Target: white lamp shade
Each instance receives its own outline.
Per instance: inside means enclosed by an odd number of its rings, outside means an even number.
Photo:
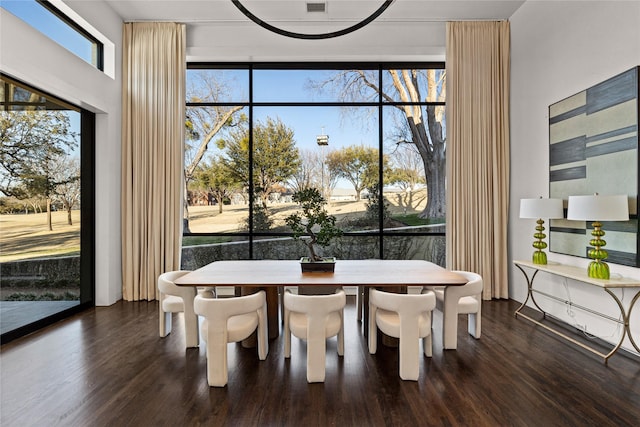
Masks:
[[[536,219],[543,218],[563,218],[563,203],[562,199],[548,198],[532,198],[530,199],[521,199],[520,204],[520,218],[532,218]]]
[[[577,196],[569,196],[568,201],[568,208],[567,219],[572,220],[597,221],[625,221],[629,219],[628,195],[595,195]]]

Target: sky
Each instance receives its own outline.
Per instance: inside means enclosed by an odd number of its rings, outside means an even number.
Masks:
[[[339,107],[274,106],[270,105],[262,107],[254,106],[254,119],[263,122],[269,117],[274,118],[279,117],[286,125],[294,130],[297,146],[302,149],[317,148],[317,136],[323,134],[329,136],[329,149],[359,144],[378,146],[377,111],[375,107],[363,107],[359,115],[348,115]],[[308,87],[309,80],[324,80],[332,71],[322,70],[254,70],[253,79],[253,99],[255,103],[266,102],[272,103],[295,102],[338,102],[337,98],[326,94],[322,95],[317,91]],[[223,99],[217,99],[221,102],[249,102],[249,74],[247,70],[211,70],[215,80],[223,80],[227,82],[226,91],[229,95]],[[204,72],[200,70],[187,70],[187,86],[191,79],[196,80],[196,74]]]
[[[92,64],[92,53],[91,42],[58,18],[34,0],[0,0],[0,7],[12,13],[67,49],[86,61]]]

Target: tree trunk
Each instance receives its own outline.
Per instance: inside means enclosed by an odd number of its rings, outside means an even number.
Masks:
[[[47,215],[47,223],[49,231],[52,231],[52,220],[51,203],[51,199],[49,198],[46,199]]]
[[[66,208],[67,212],[67,219],[68,225],[73,225],[72,221],[72,217],[71,210],[72,212],[71,206],[67,206]]]
[[[444,218],[446,214],[446,205],[445,201],[446,195],[445,189],[446,169],[446,164],[444,156],[434,156],[431,162],[424,161],[424,165],[426,173],[427,183],[427,203],[425,208],[419,215],[420,218]]]
[[[184,185],[183,208],[183,233],[190,233],[189,223],[188,200],[188,184],[187,179],[184,179]]]
[[[322,257],[318,256],[315,251],[315,237],[311,237],[305,244],[306,244],[309,250],[310,257],[310,261],[312,262],[321,261]]]

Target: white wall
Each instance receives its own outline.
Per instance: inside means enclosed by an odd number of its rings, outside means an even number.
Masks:
[[[510,262],[515,259],[531,260],[534,220],[519,219],[519,199],[549,195],[548,164],[548,109],[549,105],[640,64],[640,1],[535,1],[529,0],[510,18],[512,47],[511,138],[511,180],[509,240]],[[575,282],[539,274],[536,283],[545,284],[549,293],[601,310],[616,318],[620,315],[612,299],[603,290]],[[564,304],[540,297],[539,302],[552,313],[573,325],[587,325],[587,331],[611,342],[617,339],[615,323],[575,310],[570,314]],[[526,296],[526,283],[521,272],[512,266],[510,270],[510,296],[522,302]],[[585,259],[550,253],[549,260],[586,267],[588,263]],[[610,264],[612,273],[640,279],[640,269]],[[640,337],[640,308],[637,303],[631,321],[633,336]],[[628,290],[624,295],[625,305],[630,303],[632,293]],[[632,349],[628,339],[623,348]]]
[[[96,305],[109,305],[121,299],[120,236],[120,150],[121,96],[120,49],[122,21],[104,3],[79,1],[74,5],[80,15],[118,47],[111,51],[114,63],[115,79],[99,71],[8,12],[0,9],[0,70],[5,73],[35,87],[96,113],[96,225]]]

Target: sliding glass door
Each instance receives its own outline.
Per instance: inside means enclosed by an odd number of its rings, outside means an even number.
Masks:
[[[3,343],[93,304],[94,299],[93,278],[93,153],[94,115],[2,74],[0,80],[1,119],[0,136],[0,324]]]

